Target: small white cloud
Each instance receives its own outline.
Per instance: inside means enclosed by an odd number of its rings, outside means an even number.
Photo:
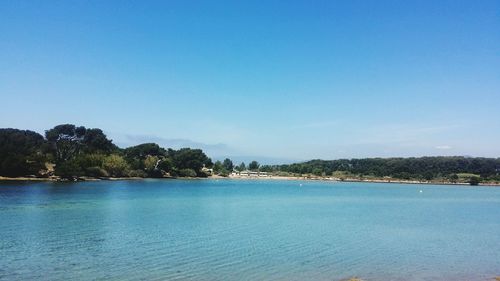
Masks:
[[[452,148],[451,146],[447,145],[440,145],[435,147],[436,149],[447,150]]]

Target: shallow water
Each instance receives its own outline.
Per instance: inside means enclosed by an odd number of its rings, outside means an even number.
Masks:
[[[0,280],[7,280],[251,280],[336,280],[356,276],[366,280],[488,280],[500,274],[500,188],[479,187],[290,181],[197,180],[146,180],[134,181],[63,183],[0,183]]]

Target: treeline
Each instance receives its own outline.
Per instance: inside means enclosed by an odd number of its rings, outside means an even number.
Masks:
[[[243,162],[242,162],[238,165],[234,165],[231,159],[227,158],[222,161],[216,161],[213,166],[213,173],[217,175],[223,176],[227,176],[233,172],[240,172],[248,170],[253,171],[258,171],[260,167],[260,164],[256,161],[251,161],[248,165],[248,166]]]
[[[333,176],[338,175],[362,177],[377,177],[379,178],[388,177],[407,180],[436,180],[459,181],[461,177],[468,178],[478,178],[482,180],[500,181],[500,158],[483,158],[461,157],[457,156],[455,157],[430,157],[408,158],[377,158],[355,159],[325,160],[313,160],[301,163],[297,163],[285,165],[268,165],[261,167],[261,171],[272,172],[282,172],[301,175],[308,174],[318,176]]]
[[[44,136],[30,130],[6,129],[0,129],[0,176],[15,177],[26,176],[49,177],[54,175],[62,178],[73,179],[81,177],[203,177],[210,175],[205,171],[213,166],[212,160],[199,149],[184,148],[177,150],[163,148],[154,143],[146,143],[123,149],[118,147],[105,135],[101,129],[93,128],[87,128],[70,124],[62,124],[46,131]]]
[[[215,174],[227,177],[230,173],[248,170],[264,172],[277,175],[296,176],[338,177],[342,179],[350,177],[365,178],[390,178],[406,180],[439,180],[452,182],[467,181],[474,183],[481,181],[489,181],[500,182],[500,158],[444,157],[345,159],[335,160],[312,160],[306,162],[282,165],[261,165],[253,160],[248,166],[243,163],[236,165],[229,159],[213,162],[201,149],[184,148],[177,150],[163,148],[154,143],[146,143],[126,148],[118,148],[100,129],[64,124],[45,131],[44,136],[30,130],[0,129],[0,176],[15,177],[26,176],[47,177],[56,176],[69,179],[84,177],[104,178],[109,177],[205,177]]]

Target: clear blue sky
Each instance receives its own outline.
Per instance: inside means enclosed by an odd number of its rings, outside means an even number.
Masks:
[[[196,146],[206,149],[210,156],[249,156],[266,161],[264,157],[297,160],[316,158],[326,159],[383,156],[462,155],[500,157],[500,1],[222,1],[5,1],[0,2],[0,126],[42,131],[62,122],[101,128],[121,147],[153,140],[167,146]]]

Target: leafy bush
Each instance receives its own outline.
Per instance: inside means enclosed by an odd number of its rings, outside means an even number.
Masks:
[[[174,167],[174,169],[173,167],[169,173],[171,177],[178,177],[179,175],[178,169]]]
[[[170,172],[173,167],[173,162],[171,158],[163,158],[158,165],[158,168],[166,172]]]
[[[318,168],[314,168],[312,171],[312,175],[313,174],[317,176],[321,176],[323,172],[322,169]]]
[[[74,160],[69,160],[56,165],[55,169],[55,173],[56,175],[62,177],[60,178],[72,179],[75,177],[79,177],[84,175],[84,173],[77,161],[73,159]]]
[[[212,175],[210,172],[206,171],[201,171],[197,173],[197,177],[201,177],[204,178],[208,177]]]
[[[146,178],[148,176],[146,172],[142,170],[136,169],[138,170],[132,170],[129,172],[129,176],[131,177],[135,177]]]
[[[182,169],[178,171],[178,175],[181,177],[196,177],[197,175],[196,171],[193,170],[193,169],[185,168],[187,169]]]
[[[477,186],[480,183],[481,179],[480,177],[471,177],[469,180],[469,184],[473,186]]]
[[[99,178],[100,177],[109,177],[109,175],[107,171],[102,168],[95,166],[93,167],[89,167],[85,168],[85,174],[86,176]]]
[[[78,155],[75,159],[80,166],[81,168],[85,169],[91,167],[102,167],[104,160],[106,157],[106,155],[100,154],[80,154],[82,155]]]
[[[124,177],[128,176],[128,173],[130,169],[128,164],[123,157],[120,156],[115,154],[113,154],[106,157],[103,162],[103,168],[108,172],[110,176],[115,177]]]

